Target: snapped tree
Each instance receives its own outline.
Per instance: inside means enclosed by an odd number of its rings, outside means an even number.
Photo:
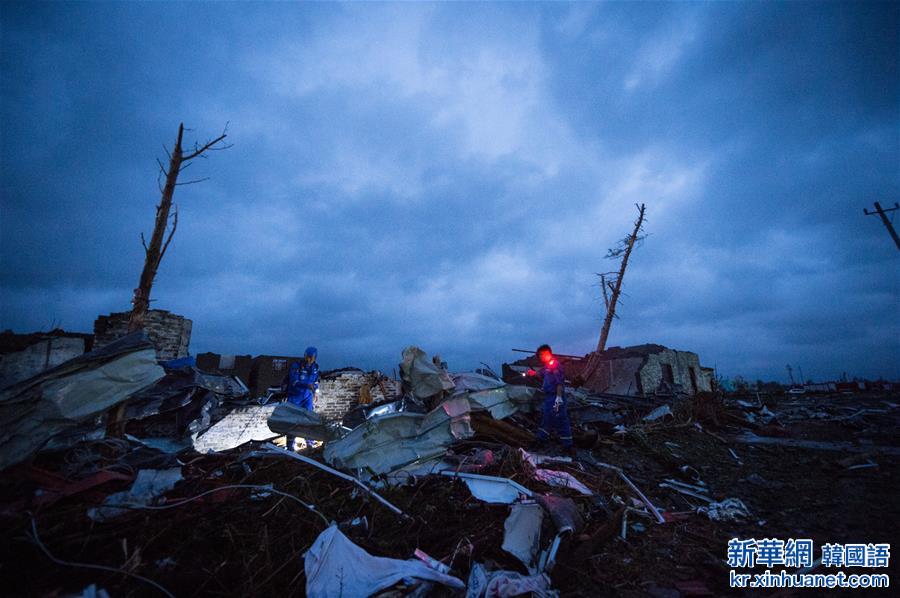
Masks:
[[[183,147],[184,124],[180,123],[174,148],[171,152],[167,152],[169,160],[168,169],[157,159],[159,168],[158,183],[165,177],[164,185],[160,184],[161,199],[156,212],[155,226],[148,245],[142,233],[141,239],[145,252],[145,260],[138,287],[134,291],[132,302],[133,306],[129,321],[129,332],[143,329],[145,317],[149,309],[151,292],[157,271],[176,230],[178,221],[177,205],[173,213],[171,228],[166,236],[173,203],[173,198],[176,187],[201,182],[209,178],[203,178],[179,183],[178,178],[196,158],[206,158],[206,152],[226,149],[232,146],[224,143],[227,133],[227,124],[221,135],[201,145],[197,143],[186,151]]]
[[[601,352],[605,349],[612,321],[616,317],[615,310],[621,294],[623,281],[629,258],[635,244],[643,240],[647,235],[642,235],[645,212],[645,204],[637,206],[639,213],[633,231],[615,246],[608,251],[606,258],[611,259],[622,258],[618,272],[599,274],[605,302],[606,312],[603,325],[597,347],[597,352]]]

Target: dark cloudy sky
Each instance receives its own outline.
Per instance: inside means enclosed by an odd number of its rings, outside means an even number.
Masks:
[[[649,236],[632,258],[610,346],[655,342],[696,352],[723,375],[785,379],[788,362],[818,380],[848,375],[900,377],[900,255],[878,218],[863,216],[863,207],[900,201],[900,4],[859,3],[365,4],[7,3],[0,4],[2,212],[0,220],[0,328],[90,330],[96,314],[127,309],[143,262],[139,233],[151,230],[157,196],[155,161],[173,141],[180,120],[193,129],[190,140],[215,137],[227,121],[233,147],[194,165],[188,174],[212,180],[177,189],[180,226],[154,286],[155,305],[193,318],[192,352],[298,353],[308,344],[319,345],[322,365],[391,369],[408,343],[442,354],[456,370],[513,359],[509,349],[549,342],[560,352],[581,354],[595,347],[602,320],[602,296],[594,273],[616,267],[602,256],[631,227],[637,201],[647,203]]]

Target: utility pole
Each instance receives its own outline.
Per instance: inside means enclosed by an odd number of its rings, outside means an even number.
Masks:
[[[611,296],[606,299],[606,287],[608,283],[605,276],[601,275],[601,283],[604,289],[604,297],[606,304],[606,313],[597,348],[597,352],[604,352],[611,324],[615,314],[616,305],[620,295],[625,272],[631,252],[636,242],[644,237],[639,236],[642,228],[645,212],[645,205],[641,203],[638,207],[639,214],[632,233],[622,241],[618,247],[609,250],[607,257],[614,257],[623,256],[620,267],[614,282],[611,286]]]
[[[899,251],[900,249],[900,239],[890,220],[887,218],[886,213],[900,209],[900,205],[896,201],[894,207],[886,210],[882,208],[879,202],[874,202],[875,211],[871,212],[864,208],[864,215],[873,215],[878,214],[894,241]]]

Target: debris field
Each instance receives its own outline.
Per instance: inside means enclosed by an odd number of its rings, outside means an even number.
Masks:
[[[130,337],[0,391],[0,489],[0,524],[3,536],[0,570],[6,595],[222,596],[514,596],[718,596],[742,592],[729,588],[725,549],[730,538],[809,538],[816,542],[892,542],[900,521],[898,405],[889,393],[807,396],[705,393],[639,397],[568,390],[576,449],[570,457],[557,445],[533,446],[542,398],[536,389],[507,383],[486,373],[448,373],[412,346],[402,354],[403,393],[392,399],[358,406],[339,423],[283,403],[251,400],[238,381],[184,367],[160,368],[146,339]],[[259,430],[215,438],[218,423],[235,413],[259,413]],[[283,448],[285,434],[308,439],[308,448],[292,453]]]

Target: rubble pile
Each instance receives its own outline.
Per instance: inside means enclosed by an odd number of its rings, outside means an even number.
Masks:
[[[128,595],[491,596],[683,596],[729,594],[725,549],[729,537],[809,537],[818,543],[867,539],[880,542],[898,520],[898,406],[889,395],[809,397],[726,397],[711,393],[659,398],[568,391],[576,448],[574,456],[532,446],[542,399],[536,388],[506,383],[488,373],[448,373],[414,346],[403,352],[401,394],[383,401],[364,402],[336,422],[288,403],[251,400],[240,379],[207,374],[190,365],[159,366],[146,339],[134,335],[0,391],[0,523],[4,539],[0,564],[6,594],[17,595]],[[296,453],[282,448],[285,434],[305,438],[311,447]]]

